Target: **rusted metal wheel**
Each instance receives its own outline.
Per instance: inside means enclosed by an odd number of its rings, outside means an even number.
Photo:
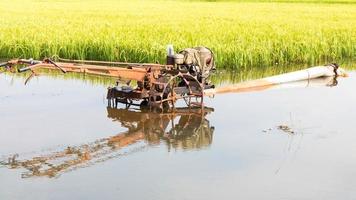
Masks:
[[[179,73],[176,75],[170,75],[164,76],[160,78],[155,82],[151,88],[150,94],[149,103],[151,107],[158,107],[165,110],[175,109],[175,104],[179,99],[183,99],[189,107],[203,107],[203,88],[202,83],[199,82],[196,77],[193,76],[188,73]]]
[[[165,99],[165,101],[169,103],[170,107],[173,108],[175,104],[178,99],[183,99],[189,108],[190,107],[203,107],[203,88],[202,83],[201,83],[193,76],[188,73],[179,73],[179,74],[171,78],[172,79],[168,82],[164,91],[167,91],[164,93],[168,95]]]
[[[197,79],[197,78],[187,73],[186,74],[182,74],[182,79],[184,82],[184,84],[189,92],[185,93],[182,97],[188,107],[203,107],[204,94],[203,83],[200,83]]]
[[[151,108],[162,108],[162,104],[164,97],[164,91],[166,86],[170,79],[170,76],[166,75],[159,78],[154,82],[151,85],[149,94],[148,103]]]
[[[162,103],[162,108],[166,111],[172,109],[174,109],[175,105],[176,102],[179,98],[175,90],[178,84],[176,83],[180,80],[180,76],[178,75],[174,76],[173,75],[165,85],[164,84]]]

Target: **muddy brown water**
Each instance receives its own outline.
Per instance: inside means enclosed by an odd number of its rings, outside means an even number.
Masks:
[[[350,71],[350,77],[338,79],[338,86],[303,87],[235,94],[224,94],[205,99],[206,105],[211,108],[203,115],[182,110],[176,115],[151,113],[124,109],[123,105],[116,109],[108,108],[105,99],[106,88],[110,85],[110,81],[94,81],[83,78],[65,78],[61,76],[42,76],[34,78],[28,85],[24,85],[24,77],[0,73],[0,199],[31,199],[36,200],[49,199],[53,200],[74,199],[254,199],[353,199],[356,194],[355,188],[356,182],[356,140],[355,127],[356,111],[355,107],[356,95],[354,91],[356,72]]]

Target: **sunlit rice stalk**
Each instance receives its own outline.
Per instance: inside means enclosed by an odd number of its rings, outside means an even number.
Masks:
[[[40,58],[56,55],[64,58],[106,60],[138,62],[165,62],[165,44],[174,44],[177,49],[200,45],[208,46],[216,53],[217,67],[229,69],[246,70],[252,67],[281,66],[296,64],[310,65],[318,63],[341,62],[345,59],[353,59],[356,55],[356,4],[350,0],[343,1],[339,0],[325,2],[304,0],[300,1],[266,2],[215,2],[193,1],[101,1],[97,0],[83,1],[40,1],[28,0],[22,1],[0,1],[0,57],[7,58],[17,57]]]

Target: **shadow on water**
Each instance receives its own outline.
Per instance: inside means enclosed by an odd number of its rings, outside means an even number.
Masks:
[[[198,150],[212,144],[214,128],[205,117],[214,110],[210,108],[200,109],[179,108],[175,113],[156,113],[145,111],[140,111],[107,107],[107,117],[121,124],[121,126],[127,128],[127,130],[116,135],[109,137],[96,140],[90,143],[77,146],[69,146],[60,150],[40,155],[34,155],[27,159],[22,158],[22,156],[17,154],[9,156],[0,162],[0,167],[6,167],[10,169],[21,169],[26,171],[22,173],[22,178],[41,177],[46,177],[50,178],[57,177],[64,173],[87,167],[113,159],[145,150],[152,146],[159,145],[164,142],[170,152],[172,149],[193,150]]]

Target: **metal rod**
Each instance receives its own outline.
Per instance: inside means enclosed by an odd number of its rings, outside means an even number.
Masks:
[[[172,65],[166,65],[151,63],[137,63],[119,62],[102,61],[84,60],[75,60],[60,58],[58,58],[59,61],[71,63],[75,63],[90,64],[98,64],[115,65],[121,65],[128,66],[132,65],[139,66],[151,66],[164,67],[171,66],[172,68]]]

